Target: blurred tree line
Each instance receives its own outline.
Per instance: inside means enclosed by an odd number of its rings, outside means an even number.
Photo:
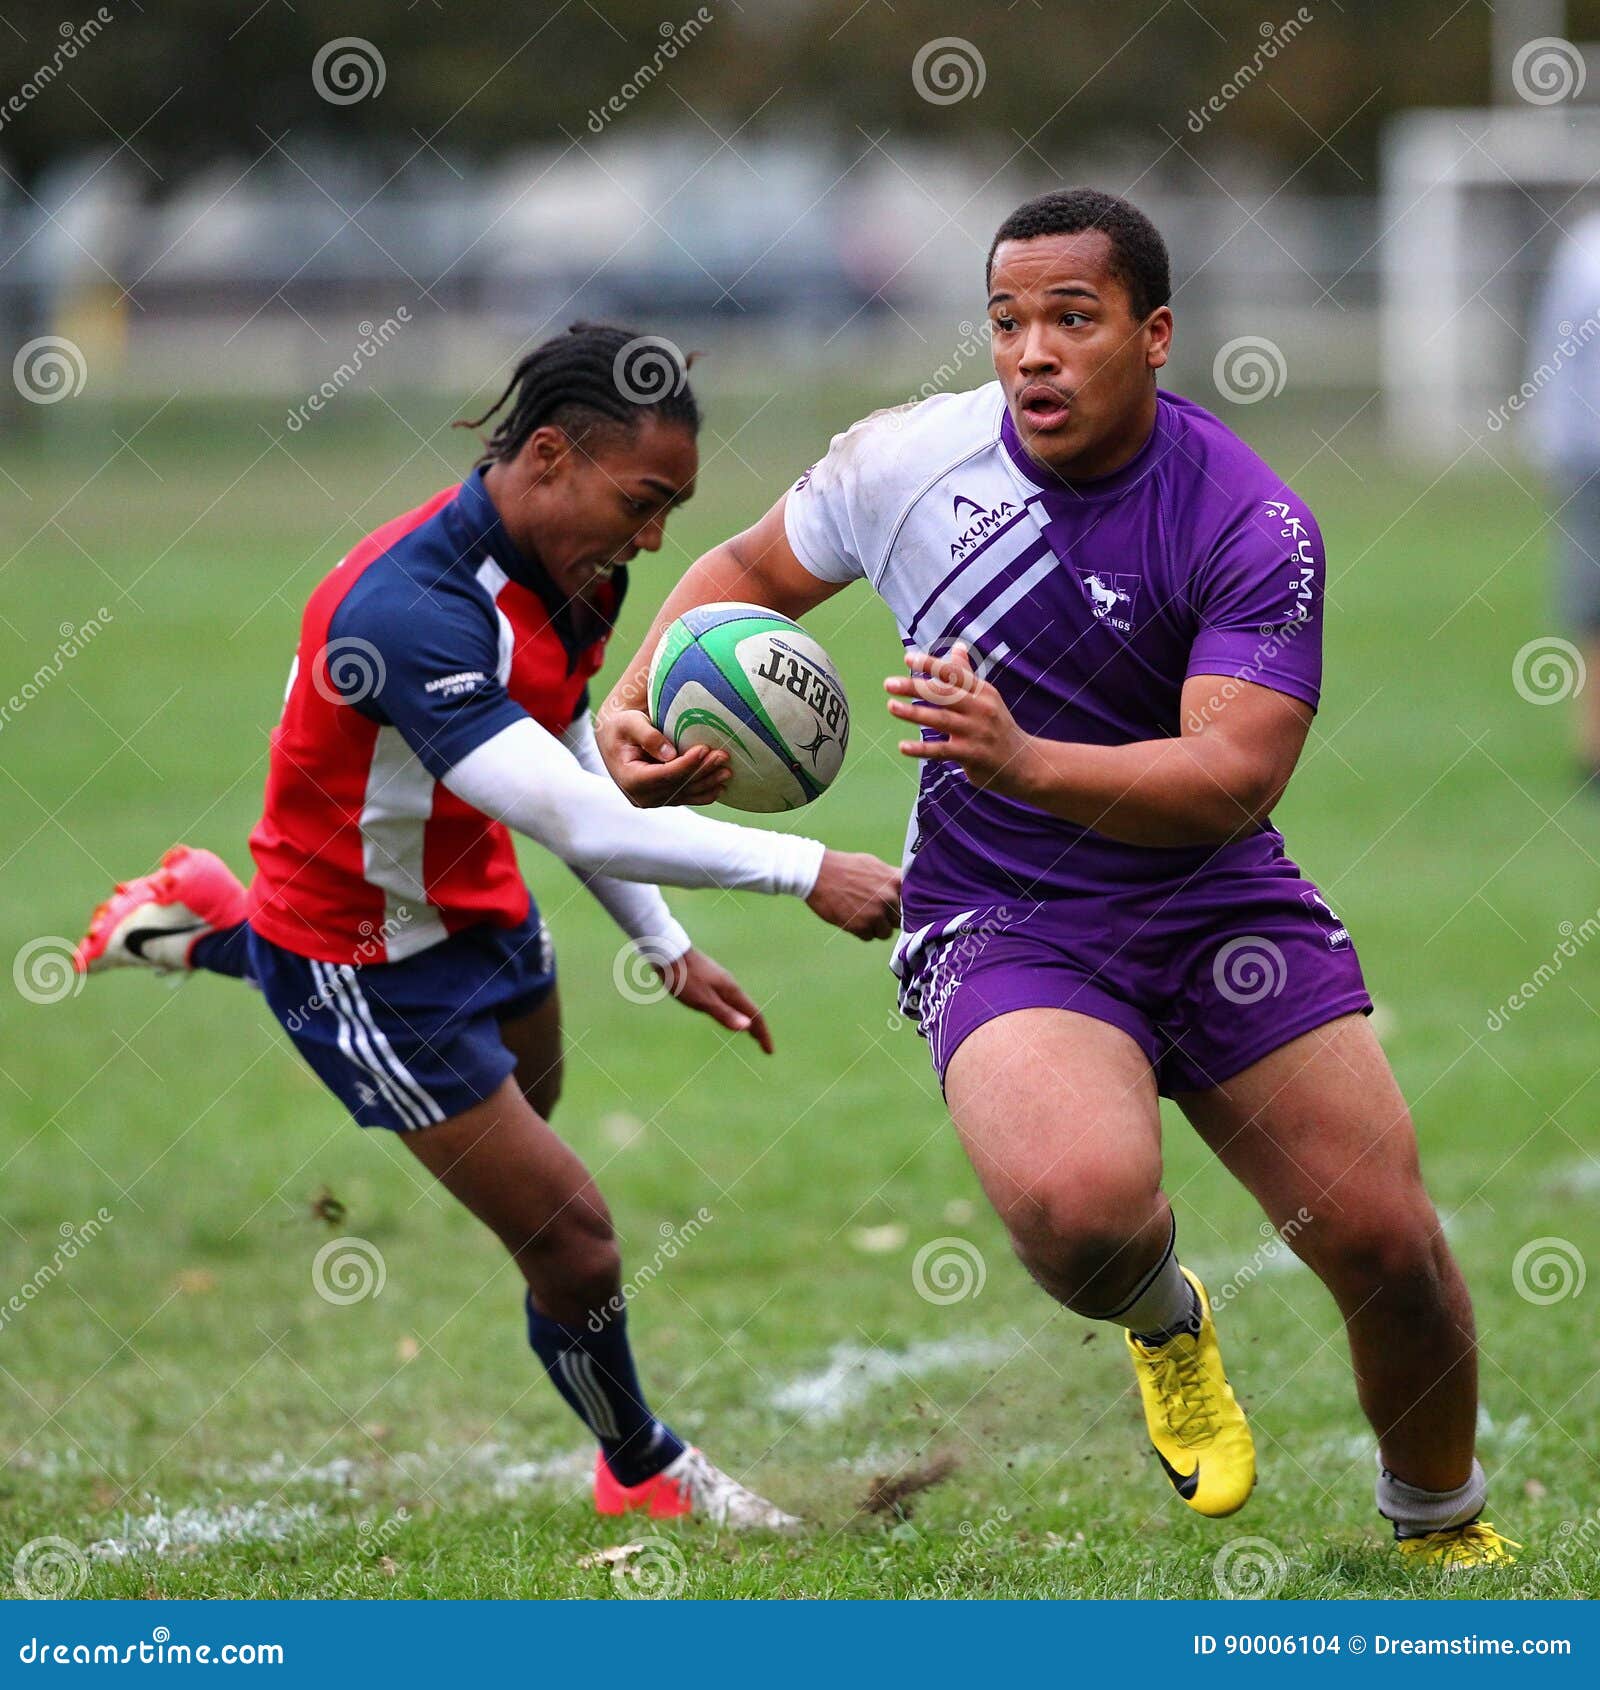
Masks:
[[[548,0],[527,7],[488,0],[103,0],[112,21],[19,110],[0,108],[0,162],[24,185],[55,157],[125,139],[165,179],[224,154],[258,155],[265,135],[321,136],[404,160],[425,140],[455,161],[489,158],[515,145],[583,135],[590,115],[654,56],[667,32],[699,13],[711,19],[617,121],[738,129],[838,134],[841,146],[861,146],[856,131],[995,143],[1009,153],[1026,139],[1047,159],[1080,151],[1085,138],[1156,142],[1175,136],[1200,157],[1216,145],[1253,150],[1304,168],[1298,185],[1353,188],[1352,169],[1368,179],[1382,119],[1408,104],[1480,104],[1487,95],[1490,10],[1476,0],[1150,0],[1021,0],[957,5],[920,0],[712,0]],[[0,17],[0,104],[26,86],[98,5],[72,0],[67,12],[24,0]],[[320,47],[341,36],[369,40],[383,56],[383,86],[378,96],[335,106],[315,93],[310,68]],[[910,70],[919,46],[944,35],[963,38],[983,55],[984,83],[977,96],[939,105],[920,97]],[[1264,35],[1298,13],[1311,19],[1271,66],[1197,136],[1185,122],[1256,51]],[[1597,34],[1597,5],[1574,5],[1570,20]]]

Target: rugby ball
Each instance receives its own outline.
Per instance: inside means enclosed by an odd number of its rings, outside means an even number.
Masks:
[[[719,801],[746,812],[775,812],[801,807],[821,796],[839,772],[848,743],[849,707],[841,679],[823,648],[795,622],[758,605],[718,602],[691,609],[667,627],[654,653],[648,680],[648,712],[653,722],[681,751],[700,744],[729,751],[733,776]]]

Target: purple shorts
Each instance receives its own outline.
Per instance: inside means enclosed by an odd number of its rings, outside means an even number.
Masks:
[[[951,1057],[968,1035],[990,1020],[1024,1008],[1055,1008],[1089,1015],[1126,1031],[1146,1053],[1163,1095],[1211,1088],[1235,1076],[1279,1046],[1342,1015],[1372,1008],[1349,933],[1312,884],[1285,860],[1280,871],[1222,870],[1198,875],[1185,884],[1038,902],[1016,901],[964,911],[903,936],[892,966],[901,979],[901,1010],[917,1020],[942,1083]]]

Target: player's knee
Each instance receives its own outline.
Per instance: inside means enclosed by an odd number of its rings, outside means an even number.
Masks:
[[[603,1205],[574,1202],[542,1226],[516,1250],[517,1260],[538,1302],[560,1319],[570,1319],[605,1306],[617,1291],[621,1278],[621,1257],[609,1215]]]
[[[1153,1185],[1148,1189],[1105,1189],[1082,1187],[1021,1203],[1007,1215],[1013,1246],[1027,1269],[1058,1297],[1076,1303],[1103,1305],[1114,1301],[1123,1279],[1137,1275],[1142,1265],[1137,1242],[1148,1220],[1157,1192]]]
[[[1363,1302],[1380,1296],[1389,1301],[1429,1303],[1437,1299],[1450,1254],[1431,1206],[1423,1204],[1330,1223],[1327,1239],[1319,1241],[1312,1262],[1319,1274],[1347,1298]]]

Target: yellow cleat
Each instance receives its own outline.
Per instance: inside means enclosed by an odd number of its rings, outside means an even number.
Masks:
[[[1450,1571],[1469,1571],[1488,1566],[1514,1565],[1522,1545],[1499,1534],[1492,1525],[1474,1520],[1468,1524],[1395,1540],[1401,1556],[1423,1565],[1431,1565]]]
[[[1209,1302],[1203,1284],[1185,1268],[1183,1274],[1196,1293],[1201,1316],[1199,1336],[1182,1333],[1151,1349],[1128,1332],[1126,1339],[1140,1389],[1148,1432],[1161,1464],[1178,1495],[1199,1514],[1220,1518],[1236,1512],[1248,1500],[1255,1478],[1254,1448],[1247,1421],[1225,1376]]]

